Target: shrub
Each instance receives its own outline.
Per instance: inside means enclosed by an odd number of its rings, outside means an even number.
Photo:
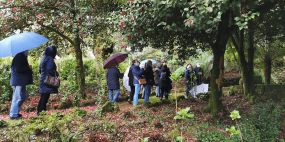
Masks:
[[[7,125],[7,122],[1,119],[0,120],[0,127],[3,127]]]
[[[152,106],[151,102],[145,102],[144,105],[144,107],[149,108]]]

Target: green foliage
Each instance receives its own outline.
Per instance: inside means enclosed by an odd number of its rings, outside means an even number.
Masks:
[[[182,66],[177,69],[174,73],[178,74],[176,75],[184,76],[186,67],[186,65],[184,66]]]
[[[114,103],[114,111],[119,112],[120,110],[119,105],[116,101],[116,103]]]
[[[11,124],[9,124],[9,128],[5,129],[6,133],[1,134],[1,139],[7,138],[10,139],[17,138],[17,140],[22,141],[28,141],[30,140],[30,136],[34,136],[34,139],[38,139],[36,135],[42,133],[47,133],[49,136],[49,140],[52,141],[77,141],[82,139],[82,135],[80,133],[84,128],[78,120],[80,118],[79,115],[83,113],[77,113],[81,111],[74,111],[76,112],[69,111],[66,115],[61,112],[52,113],[49,115],[43,115],[39,117],[34,117],[29,119],[34,121],[29,121],[29,124],[23,121],[21,122],[26,124],[24,125],[23,125],[20,130],[19,127],[14,127],[11,122]],[[78,126],[73,124],[76,123],[78,124]]]
[[[226,131],[229,131],[231,135],[232,135],[240,134],[240,131],[236,130],[234,126],[233,125],[230,129],[226,128]]]
[[[81,117],[89,115],[88,114],[86,110],[78,108],[79,107],[75,107],[73,110],[75,115]]]
[[[3,127],[7,125],[8,123],[5,121],[1,119],[0,120],[0,127]]]
[[[171,104],[171,101],[168,99],[163,99],[161,103],[164,104]]]
[[[143,107],[141,105],[137,105],[136,104],[135,109],[141,109]]]
[[[239,111],[235,110],[233,111],[232,111],[230,116],[232,119],[233,120],[238,119],[236,118],[241,118],[240,114],[239,116]]]
[[[185,100],[185,96],[184,95],[180,95],[178,96],[177,97],[177,101],[181,100]]]
[[[173,118],[176,119],[182,119],[185,123],[186,119],[187,118],[193,119],[194,118],[194,114],[189,113],[188,115],[189,110],[190,112],[190,107],[185,108],[187,109],[183,109],[177,108],[181,111],[177,112],[178,115]]]
[[[176,130],[172,130],[169,134],[170,137],[173,137],[173,132],[174,134],[174,139],[178,137],[180,135],[179,130],[175,129]]]
[[[175,73],[172,73],[170,77],[171,80],[175,82],[179,81],[181,78],[181,76]]]

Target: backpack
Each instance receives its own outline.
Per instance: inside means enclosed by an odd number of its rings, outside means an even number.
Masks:
[[[166,72],[161,72],[160,76],[160,80],[166,80]]]

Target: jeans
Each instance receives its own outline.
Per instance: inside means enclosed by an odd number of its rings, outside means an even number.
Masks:
[[[151,85],[145,85],[145,90],[144,103],[149,102],[149,98],[151,91]]]
[[[186,95],[188,98],[189,92],[192,88],[194,86],[192,84],[194,83],[186,83]]]
[[[115,91],[115,95],[113,99],[113,93],[114,89],[110,89],[109,92],[109,101],[112,101],[113,103],[117,102],[119,94],[120,94],[120,89],[116,89]]]
[[[141,86],[138,84],[134,84],[135,86],[135,92],[134,96],[133,105],[137,105],[138,103],[138,97],[140,92]]]
[[[163,88],[161,88],[160,97],[161,98],[163,98],[163,95],[165,95],[165,98],[168,99],[168,95],[169,89]]]
[[[10,117],[18,117],[19,111],[19,109],[26,99],[27,97],[26,86],[14,86],[13,95],[12,103],[10,111]]]
[[[131,91],[129,97],[130,100],[133,101],[135,90],[135,86],[129,86],[131,87]]]
[[[156,88],[156,96],[159,96],[160,94],[160,90],[158,85]]]
[[[46,111],[46,105],[50,96],[50,94],[41,94],[41,98],[40,98],[37,110],[37,114],[38,114],[43,111]]]

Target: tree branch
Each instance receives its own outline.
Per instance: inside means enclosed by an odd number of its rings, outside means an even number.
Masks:
[[[237,44],[232,34],[231,36],[231,40],[233,43],[238,52],[240,51],[238,50],[240,50],[238,45]]]
[[[47,26],[46,27],[43,23],[39,22],[38,22],[40,25],[56,33],[63,38],[67,40],[73,45],[74,45],[73,39],[72,41],[68,36],[66,36],[55,29],[51,27]]]

